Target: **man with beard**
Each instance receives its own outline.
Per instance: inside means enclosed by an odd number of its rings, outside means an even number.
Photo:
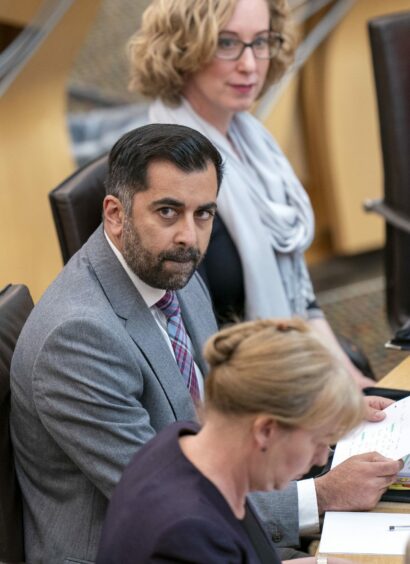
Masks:
[[[106,195],[103,206],[103,224],[66,266],[39,301],[23,330],[14,355],[12,370],[12,408],[11,423],[19,481],[23,493],[26,559],[27,563],[86,562],[94,561],[108,499],[124,468],[138,448],[170,422],[195,419],[194,403],[202,394],[205,365],[200,353],[204,342],[217,329],[208,292],[195,270],[206,250],[211,232],[218,188],[222,177],[222,164],[220,154],[203,135],[183,126],[171,125],[149,125],[130,132],[117,142],[111,151]]]
[[[222,176],[222,165],[219,153],[203,135],[184,126],[153,124],[131,131],[119,140],[110,153],[107,192],[103,206],[103,224],[65,267],[36,306],[23,329],[14,354],[11,371],[12,404],[11,426],[18,476],[23,495],[26,559],[27,564],[88,563],[95,559],[103,520],[110,495],[124,468],[138,449],[161,429],[174,421],[195,419],[194,403],[201,397],[206,369],[201,353],[204,342],[217,329],[208,292],[195,270],[207,248],[216,207],[216,199]],[[289,545],[298,543],[298,494],[294,485],[273,497],[258,493],[254,499],[260,514],[275,540]],[[362,461],[360,466],[346,466],[343,474],[327,481],[328,491],[318,488],[318,501],[324,510],[325,494],[339,504],[341,492],[358,490],[346,484],[346,477],[361,486],[358,476],[366,475]],[[397,470],[389,462],[386,468],[379,466],[378,480],[371,475],[366,483],[374,504]]]

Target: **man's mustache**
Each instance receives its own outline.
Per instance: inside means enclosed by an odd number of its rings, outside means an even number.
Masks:
[[[162,261],[171,260],[177,262],[192,262],[197,263],[201,258],[201,254],[198,248],[193,248],[183,249],[181,248],[174,251],[165,251],[159,254],[159,259]]]

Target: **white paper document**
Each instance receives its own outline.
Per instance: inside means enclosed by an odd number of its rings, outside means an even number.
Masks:
[[[403,555],[410,535],[410,514],[355,512],[326,512],[320,544],[320,553],[396,555]]]
[[[333,467],[342,462],[351,456],[367,452],[376,451],[389,458],[395,459],[404,458],[410,454],[410,396],[405,398],[391,405],[384,410],[386,414],[386,418],[382,421],[376,423],[364,422],[338,442],[336,448],[333,459],[332,466]]]

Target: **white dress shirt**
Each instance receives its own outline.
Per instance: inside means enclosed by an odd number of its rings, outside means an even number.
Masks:
[[[150,310],[164,337],[175,359],[175,355],[173,347],[167,331],[167,319],[163,312],[155,305],[165,294],[166,290],[164,289],[153,288],[141,280],[130,268],[126,262],[122,254],[112,242],[105,231],[104,232],[105,236],[111,248],[138,291]],[[198,387],[201,399],[204,397],[204,380],[200,369],[194,361],[196,378],[197,376]],[[188,343],[191,353],[194,350],[189,336],[187,332]]]
[[[318,506],[315,486],[314,479],[309,479],[297,481],[299,518],[299,531],[301,535],[315,534],[319,532],[319,521]]]

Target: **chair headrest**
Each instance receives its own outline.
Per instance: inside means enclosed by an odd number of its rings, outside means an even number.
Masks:
[[[0,291],[0,406],[4,398],[8,394],[9,384],[9,373],[11,360],[18,337],[25,322],[33,306],[33,302],[28,289],[23,285],[12,285],[10,284]]]
[[[102,203],[105,196],[105,180],[108,169],[108,156],[104,155],[76,171],[49,193],[49,198],[64,263],[68,261],[82,246],[101,223],[102,215]]]

